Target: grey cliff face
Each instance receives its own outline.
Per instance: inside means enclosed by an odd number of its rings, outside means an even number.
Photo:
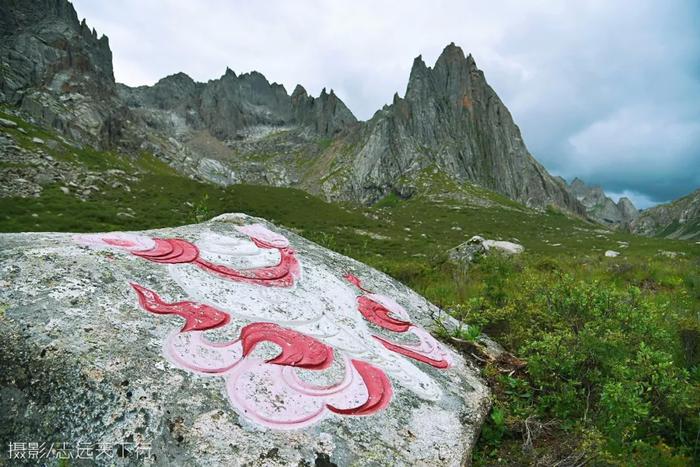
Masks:
[[[616,203],[604,193],[603,189],[599,186],[588,186],[580,178],[575,178],[567,188],[586,209],[586,211],[591,218],[605,225],[615,228],[623,228],[628,229],[631,222],[635,220],[639,215],[639,211],[628,198],[623,197]]]
[[[404,99],[395,94],[392,104],[379,111],[361,129],[361,135],[352,143],[357,149],[350,163],[352,167],[349,177],[351,196],[371,203],[395,188],[396,180],[431,166],[435,167],[459,180],[471,181],[533,207],[542,207],[553,204],[582,215],[584,209],[546,171],[528,152],[519,131],[507,109],[487,82],[471,56],[465,57],[460,47],[450,44],[444,50],[432,69],[426,66],[421,57],[415,59]]]
[[[107,145],[117,141],[120,136],[121,122],[125,117],[125,107],[116,99],[111,50],[106,36],[99,37],[94,29],[90,29],[84,20],[79,22],[73,6],[64,0],[40,0],[36,1],[4,0],[0,5],[0,101],[20,108],[39,121],[77,137],[81,137],[99,145]]]
[[[210,81],[201,94],[200,113],[204,122],[214,136],[220,139],[233,138],[243,129],[257,125],[281,126],[291,121],[291,101],[283,86],[275,83],[270,84],[262,74],[255,72],[244,74],[238,76],[228,68],[226,72],[219,80]]]
[[[8,102],[16,102],[22,89],[32,86],[44,86],[56,91],[67,92],[75,91],[99,94],[112,91],[114,83],[112,67],[112,56],[107,37],[103,35],[99,39],[95,30],[90,30],[85,21],[79,22],[75,11],[70,3],[58,0],[42,0],[29,2],[18,0],[8,0],[0,3],[0,36],[2,40],[1,53],[3,74],[0,88]],[[81,74],[88,74],[91,79],[82,79]]]
[[[311,127],[316,133],[328,137],[333,136],[356,123],[357,120],[349,109],[345,105],[335,94],[333,90],[328,93],[323,89],[319,97],[315,98],[308,95],[305,89],[301,85],[297,85],[291,97],[293,112],[295,121],[303,125]]]

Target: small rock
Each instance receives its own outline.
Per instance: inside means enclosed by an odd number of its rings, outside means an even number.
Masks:
[[[45,141],[42,139],[37,137],[33,137],[31,141],[36,144],[45,144]]]
[[[612,250],[607,250],[605,253],[605,257],[616,257],[620,255],[620,253],[616,251]]]
[[[2,118],[0,118],[0,125],[1,127],[10,128],[17,128],[18,124],[13,121]]]
[[[70,189],[68,187],[62,186],[61,185],[60,190],[65,194],[70,194]]]
[[[448,257],[449,261],[462,266],[467,266],[479,257],[486,253],[487,249],[484,245],[484,239],[478,236],[474,236],[469,240],[448,251]]]
[[[496,249],[504,253],[509,254],[519,254],[524,251],[524,247],[521,245],[516,243],[505,241],[488,240],[484,240],[483,243],[487,250]]]

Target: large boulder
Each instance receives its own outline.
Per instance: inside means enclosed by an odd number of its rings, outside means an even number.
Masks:
[[[429,334],[437,308],[405,286],[367,266],[323,248],[288,231],[244,215],[230,213],[202,224],[144,232],[79,235],[51,233],[0,234],[0,441],[4,447],[13,443],[46,442],[48,455],[81,453],[99,464],[210,465],[458,465],[466,463],[489,405],[489,393],[475,366]]]

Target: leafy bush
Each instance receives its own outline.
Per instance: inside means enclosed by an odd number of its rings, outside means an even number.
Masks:
[[[501,443],[509,434],[494,438],[495,420],[489,420],[476,460],[485,464],[494,456],[514,458],[524,454],[504,454],[523,441],[518,435],[528,419],[553,420],[563,442],[577,440],[575,448],[587,459],[606,464],[647,465],[689,464],[697,452],[700,429],[697,365],[697,317],[690,312],[691,301],[672,304],[633,285],[618,287],[611,281],[584,281],[567,274],[543,272],[539,262],[516,276],[508,276],[506,268],[488,265],[481,271],[487,290],[498,290],[487,294],[481,318],[487,322],[509,320],[508,330],[500,336],[503,342],[528,362],[527,373],[517,380],[529,387],[530,391],[514,390],[512,379],[493,378],[500,406],[512,418],[510,442]],[[523,392],[534,397],[522,397]]]

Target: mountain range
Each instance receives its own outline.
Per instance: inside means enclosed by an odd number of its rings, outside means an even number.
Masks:
[[[200,84],[182,72],[163,78],[152,86],[129,87],[115,82],[108,38],[89,28],[67,0],[0,1],[0,102],[73,139],[98,148],[132,154],[151,153],[188,176],[223,185],[246,183],[300,188],[329,200],[373,204],[390,195],[408,199],[421,189],[415,181],[427,177],[445,177],[458,184],[475,184],[535,209],[553,207],[573,215],[593,219],[608,226],[628,228],[650,235],[668,227],[656,215],[640,215],[628,199],[615,204],[598,188],[590,189],[577,179],[570,185],[551,174],[531,156],[511,115],[472,58],[453,43],[447,46],[431,68],[419,56],[414,60],[406,91],[365,121],[359,121],[332,89],[314,98],[299,84],[290,95],[283,85],[269,82],[260,72],[237,74],[228,67],[222,77]]]

